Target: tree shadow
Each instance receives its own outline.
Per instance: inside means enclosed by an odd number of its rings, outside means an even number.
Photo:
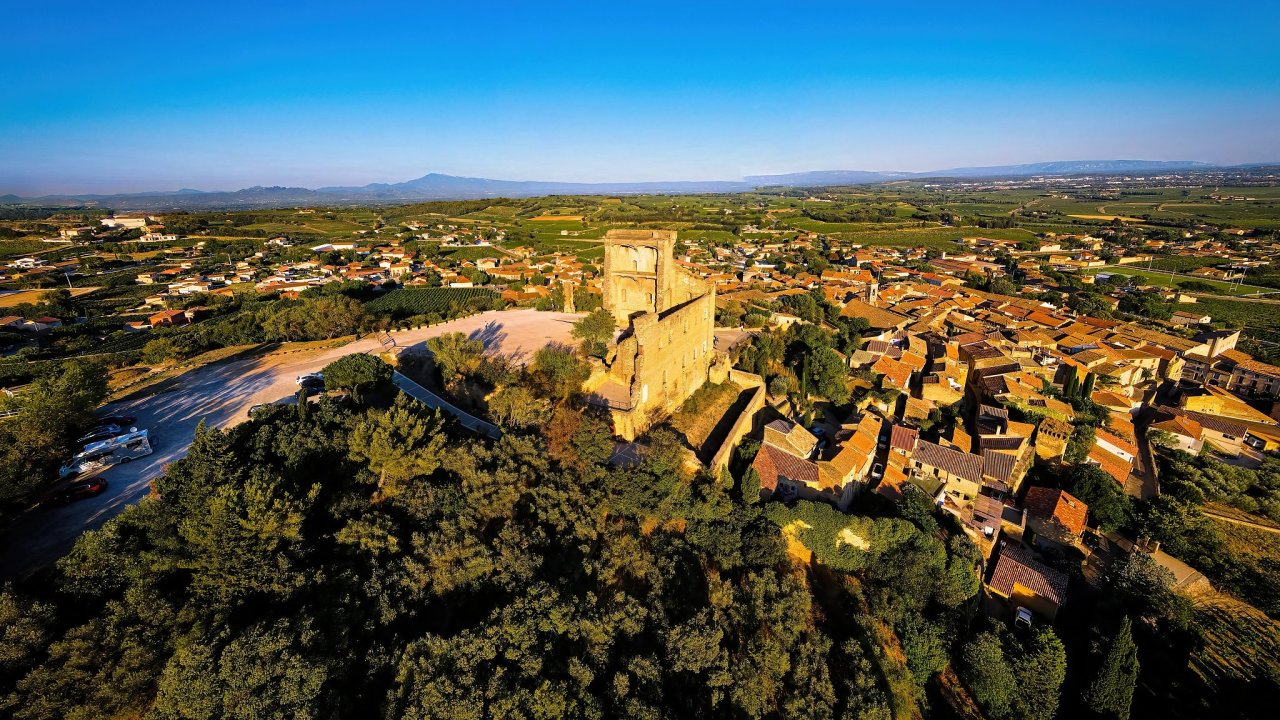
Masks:
[[[504,330],[504,325],[498,321],[489,320],[485,325],[471,333],[468,338],[472,340],[478,340],[482,342],[486,352],[501,347],[502,343],[507,339],[508,335]]]

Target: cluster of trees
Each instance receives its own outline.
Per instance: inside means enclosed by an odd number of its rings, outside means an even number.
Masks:
[[[228,432],[200,428],[189,453],[154,482],[155,494],[80,540],[49,581],[0,593],[0,712],[22,720],[137,715],[160,718],[381,717],[890,717],[890,708],[873,643],[846,618],[826,611],[787,557],[777,529],[758,510],[735,503],[719,479],[683,471],[684,451],[671,433],[655,432],[640,466],[622,469],[605,465],[612,445],[607,425],[532,383],[524,389],[553,407],[536,429],[512,429],[494,444],[463,436],[448,418],[400,395],[388,409],[335,399],[267,409]]]
[[[1196,459],[1181,451],[1161,452],[1159,459],[1162,495],[1136,504],[1131,525],[1137,534],[1159,540],[1170,554],[1183,560],[1203,573],[1218,587],[1254,605],[1273,617],[1280,617],[1280,562],[1270,555],[1245,553],[1233,549],[1219,526],[1204,514],[1200,506],[1208,499],[1232,500],[1246,506],[1263,498],[1267,508],[1274,507],[1277,461],[1271,459],[1256,473],[1226,466],[1211,460]]]
[[[873,206],[855,206],[842,208],[828,207],[804,207],[801,212],[804,216],[810,219],[831,223],[882,222],[892,221],[897,219],[895,207]]]
[[[613,315],[602,308],[598,308],[589,313],[586,317],[576,322],[572,330],[572,336],[581,342],[580,348],[585,355],[603,358],[607,350],[608,344],[614,337],[616,325]]]
[[[1155,320],[1167,320],[1172,316],[1173,304],[1164,301],[1157,295],[1152,293],[1132,291],[1127,293],[1120,299],[1118,309],[1122,312],[1137,315]]]
[[[722,327],[744,327],[754,329],[763,328],[772,313],[767,309],[754,304],[745,305],[737,301],[730,301],[722,306],[718,306],[716,312],[716,325]]]
[[[1063,382],[1062,397],[1071,402],[1080,402],[1091,399],[1097,377],[1095,373],[1085,370],[1083,382],[1081,379],[1079,369],[1073,365],[1066,368],[1066,376]]]
[[[428,340],[429,357],[405,354],[400,357],[403,372],[427,386],[443,390],[455,404],[471,412],[487,416],[501,427],[521,430],[545,423],[551,401],[561,402],[580,397],[582,384],[587,380],[591,369],[577,351],[567,346],[551,344],[536,351],[528,364],[523,366],[502,355],[486,354],[483,341],[460,333],[447,333]],[[579,326],[590,326],[594,320],[589,316],[579,322]],[[584,338],[584,346],[595,341]],[[612,319],[609,315],[610,336],[612,332]],[[607,313],[600,311],[595,320]]]
[[[803,402],[811,395],[820,396],[838,405],[844,405],[851,400],[850,378],[847,364],[833,346],[842,336],[834,336],[817,325],[806,323],[795,323],[784,332],[764,332],[755,336],[739,355],[738,367],[765,377],[771,392],[781,389],[797,393],[796,399]],[[850,331],[850,337],[857,337],[856,332]],[[849,341],[856,346],[856,340]]]
[[[1049,720],[1057,715],[1061,687],[1066,676],[1067,660],[1064,646],[1057,634],[1050,627],[1040,626],[1024,636],[1016,636],[1001,625],[995,625],[977,634],[962,648],[959,665],[961,675],[988,717],[997,719],[1010,718],[1024,718],[1028,720]],[[1125,702],[1124,709],[1126,716],[1129,705]],[[1128,691],[1132,695],[1132,683]]]
[[[941,528],[926,497],[911,492],[896,507],[871,509],[872,514],[849,517],[822,503],[800,502],[791,507],[770,502],[764,514],[809,549],[823,566],[843,573],[840,584],[850,596],[857,611],[889,627],[906,655],[902,674],[888,679],[893,696],[922,697],[928,681],[948,667],[960,640],[967,636],[979,583],[980,552],[956,527]]]
[[[44,317],[54,317],[64,320],[68,320],[78,315],[81,310],[80,306],[74,302],[68,289],[64,288],[56,288],[41,293],[39,300],[34,303],[20,303],[6,307],[4,312],[8,315],[19,315],[27,318]]]
[[[1067,307],[1079,314],[1105,319],[1110,319],[1113,315],[1111,305],[1105,300],[1103,295],[1095,291],[1080,291],[1072,294],[1068,297],[1066,303]]]
[[[0,411],[14,411],[16,415],[0,418],[0,516],[21,509],[57,478],[57,470],[77,448],[74,441],[93,424],[93,412],[107,395],[106,372],[99,366],[85,361],[67,361],[48,374],[35,380],[16,396],[0,398]]]
[[[600,294],[589,292],[586,287],[577,286],[573,295],[575,310],[579,312],[600,309],[603,305],[603,299]],[[540,298],[533,304],[536,309],[542,311],[563,311],[565,308],[563,287],[555,287],[546,297]],[[539,276],[530,279],[531,284],[545,284],[545,280],[536,282]]]
[[[1194,502],[1210,501],[1224,503],[1245,511],[1262,515],[1280,523],[1280,460],[1269,454],[1258,467],[1251,469],[1227,464],[1206,455],[1195,456],[1178,449],[1165,449],[1162,468],[1167,473],[1162,479],[1162,485],[1166,490]]]
[[[971,272],[966,275],[966,286],[985,292],[1009,296],[1018,296],[1021,287],[1010,278],[1002,275],[998,276],[980,274]]]
[[[369,331],[378,324],[378,318],[367,311],[361,302],[343,294],[303,297],[296,300],[267,300],[250,293],[242,293],[233,298],[210,304],[215,317],[192,325],[156,330],[156,337],[143,346],[142,356],[143,362],[154,363],[186,357],[212,349],[252,343],[330,339]]]

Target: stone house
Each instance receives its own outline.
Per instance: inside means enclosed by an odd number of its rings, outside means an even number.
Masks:
[[[1034,533],[1036,544],[1042,547],[1054,547],[1061,549],[1078,545],[1086,523],[1088,508],[1086,504],[1063,490],[1037,486],[1029,489],[1023,501],[1027,516],[1027,528]]]

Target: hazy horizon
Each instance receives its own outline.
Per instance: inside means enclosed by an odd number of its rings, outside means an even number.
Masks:
[[[559,3],[503,8],[381,3],[354,11],[336,4],[179,6],[157,3],[105,3],[86,14],[72,2],[50,2],[11,9],[14,27],[39,27],[41,32],[16,34],[0,53],[7,71],[0,79],[0,192],[26,196],[279,186],[315,187],[405,181],[430,172],[493,179],[592,183],[740,179],[744,176],[822,170],[920,171],[1065,160],[1191,160],[1224,165],[1280,160],[1280,47],[1270,40],[1280,23],[1280,9],[1261,3],[1232,3],[1205,14],[1203,4],[1172,3],[1143,7],[1084,3],[1061,8],[920,4],[910,10],[842,3],[791,8],[772,3],[648,4],[622,7]]]

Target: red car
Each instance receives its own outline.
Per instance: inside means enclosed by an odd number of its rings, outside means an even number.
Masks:
[[[79,500],[99,495],[107,489],[108,484],[105,479],[98,477],[93,477],[84,480],[78,481],[52,493],[46,500],[46,504],[57,505],[64,505]]]

